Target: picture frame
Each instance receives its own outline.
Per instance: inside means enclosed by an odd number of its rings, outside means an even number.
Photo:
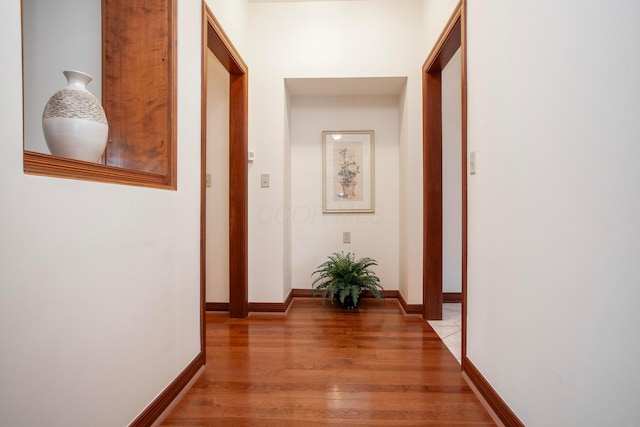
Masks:
[[[322,131],[323,166],[323,213],[375,213],[374,197],[375,193],[374,178],[374,130],[365,131]]]

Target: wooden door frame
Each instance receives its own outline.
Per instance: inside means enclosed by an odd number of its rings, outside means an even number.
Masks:
[[[207,130],[206,122],[207,100],[207,52],[209,49],[230,74],[229,125],[229,280],[229,316],[235,318],[245,318],[249,313],[248,296],[248,164],[247,160],[248,146],[248,68],[207,5],[203,0],[203,28],[201,118],[201,245],[200,249],[201,277],[201,339],[202,351],[205,352],[206,292],[206,176]]]
[[[461,165],[462,183],[461,187],[462,205],[462,245],[461,256],[462,296],[462,352],[461,359],[465,360],[466,350],[467,267],[467,97],[466,72],[466,16],[465,1],[460,0],[422,68],[423,88],[423,186],[424,239],[423,282],[423,317],[427,320],[442,320],[442,230],[443,226],[442,209],[442,91],[441,72],[457,51],[461,49],[461,140],[462,148]]]

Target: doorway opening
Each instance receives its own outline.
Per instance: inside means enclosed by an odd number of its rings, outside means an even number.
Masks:
[[[229,104],[228,146],[229,170],[228,206],[229,256],[229,317],[242,318],[248,316],[248,165],[247,161],[248,145],[248,68],[207,6],[203,1],[202,97],[201,102],[202,125],[201,134],[201,228],[200,264],[201,274],[201,339],[202,351],[205,352],[206,270],[206,227],[207,211],[206,207],[207,111],[207,59],[212,53],[229,75],[229,90],[228,94]]]
[[[443,314],[443,158],[442,135],[443,129],[442,118],[442,71],[460,49],[461,61],[461,153],[460,157],[461,167],[460,185],[461,195],[461,283],[462,320],[461,357],[463,367],[466,353],[466,297],[467,275],[467,169],[466,154],[467,150],[466,131],[466,60],[464,9],[464,3],[462,0],[457,6],[422,68],[423,84],[423,123],[424,220],[423,303],[423,317],[427,320],[442,320]]]

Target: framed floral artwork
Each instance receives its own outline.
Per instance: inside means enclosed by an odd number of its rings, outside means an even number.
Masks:
[[[323,157],[323,213],[374,213],[374,131],[323,131],[322,135]]]

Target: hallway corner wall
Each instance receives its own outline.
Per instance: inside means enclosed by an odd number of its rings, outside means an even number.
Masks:
[[[637,22],[640,4],[626,1],[557,2],[488,0],[480,2],[467,1],[468,91],[468,150],[477,152],[477,174],[468,178],[468,307],[467,356],[525,425],[636,425],[640,417],[637,394],[640,347],[637,330],[640,318],[637,302],[640,298],[640,270],[637,260],[637,243],[640,239],[638,186],[640,171],[634,163],[640,157],[638,103],[640,96],[640,53],[636,45],[640,32]]]

